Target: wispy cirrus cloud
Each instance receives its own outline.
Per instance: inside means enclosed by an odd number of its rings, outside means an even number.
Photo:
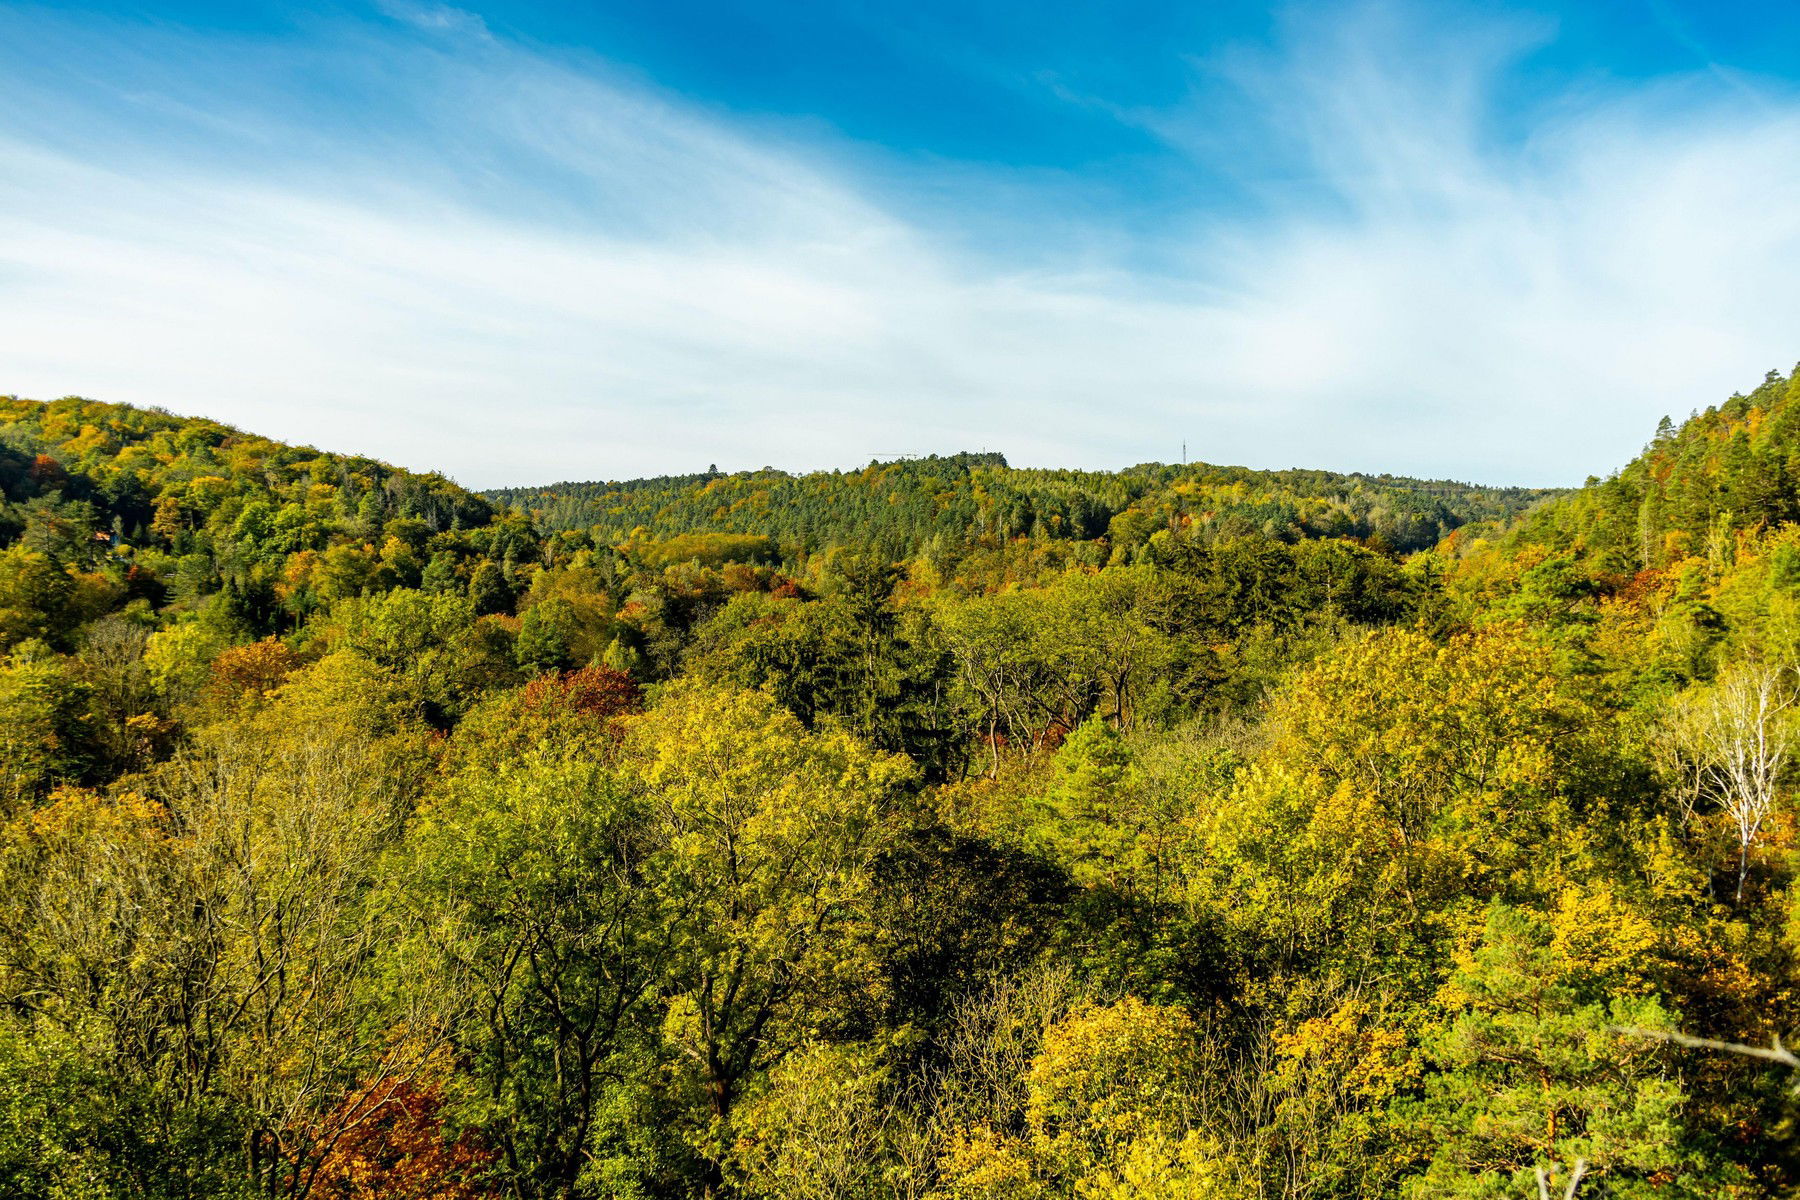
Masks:
[[[1711,402],[1800,353],[1800,304],[1786,281],[1800,261],[1800,217],[1781,201],[1800,181],[1800,98],[1766,87],[1752,101],[1708,72],[1643,86],[1592,81],[1519,105],[1506,92],[1520,61],[1555,30],[1535,22],[1450,30],[1396,9],[1293,18],[1276,48],[1197,58],[1194,101],[1171,111],[1120,113],[1192,159],[1235,172],[1259,210],[1223,212],[1196,194],[1191,213],[1125,245],[1100,217],[1059,213],[1056,187],[1008,179],[1005,167],[896,164],[917,187],[878,187],[868,152],[795,127],[748,121],[660,91],[616,64],[511,42],[455,9],[414,5],[383,24],[323,24],[282,40],[244,41],[12,13],[11,29],[78,58],[91,88],[72,95],[52,72],[10,62],[22,102],[0,120],[0,388],[30,395],[79,393],[215,415],[261,431],[448,471],[472,485],[634,475],[702,467],[851,465],[881,453],[999,447],[1017,462],[1103,466],[1190,454],[1263,466],[1310,465],[1536,483],[1571,482],[1621,463],[1659,415]],[[1017,246],[977,248],[958,232],[961,187],[1010,196]]]

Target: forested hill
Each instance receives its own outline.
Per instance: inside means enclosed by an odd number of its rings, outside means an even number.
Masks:
[[[485,495],[498,505],[525,508],[547,531],[580,530],[609,543],[703,533],[769,536],[784,555],[816,552],[836,546],[877,547],[894,559],[909,558],[929,550],[1019,537],[1093,543],[1128,552],[1160,528],[1185,529],[1206,541],[1254,534],[1290,542],[1310,537],[1356,537],[1402,551],[1425,549],[1465,522],[1508,518],[1553,492],[1537,489],[1482,487],[1453,482],[1302,470],[1258,471],[1240,467],[1147,464],[1115,472],[1011,468],[1000,454],[962,454],[871,463],[861,470],[790,474],[776,469],[489,490]]]
[[[1526,513],[1509,530],[1505,540],[1514,547],[1534,545],[1576,557],[1592,571],[1626,575],[1645,569],[1662,569],[1693,556],[1719,558],[1723,547],[1747,531],[1774,528],[1800,519],[1800,369],[1788,376],[1770,370],[1759,387],[1693,414],[1678,426],[1665,416],[1645,451],[1618,472]]]
[[[185,418],[163,411],[69,397],[47,403],[0,395],[0,490],[12,504],[48,491],[90,504],[103,524],[137,534],[160,518],[167,524],[199,525],[228,498],[274,506],[282,526],[296,528],[326,511],[377,523],[395,517],[418,519],[433,531],[488,524],[495,512],[487,502],[439,475],[410,472],[365,457],[340,455],[281,443],[203,418]],[[20,522],[18,511],[0,510],[0,521]]]
[[[39,582],[60,595],[64,574],[88,585],[96,605],[133,600],[191,611],[203,605],[230,610],[219,618],[250,633],[290,627],[340,598],[424,583],[461,590],[475,582],[495,595],[488,608],[512,602],[497,574],[501,566],[537,559],[539,540],[522,518],[497,512],[487,501],[437,474],[412,473],[378,461],[277,442],[207,419],[75,398],[44,402],[0,396],[0,547],[13,546],[58,569]],[[21,593],[10,605],[0,597],[0,623],[41,634],[75,627],[85,618],[80,603],[35,602]]]

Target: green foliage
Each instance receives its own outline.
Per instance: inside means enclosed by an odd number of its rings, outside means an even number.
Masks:
[[[670,834],[667,867],[661,885],[683,912],[672,953],[673,994],[663,1032],[670,1045],[697,1065],[717,1136],[746,1082],[808,1036],[833,1001],[870,986],[867,942],[855,936],[850,917],[870,888],[869,864],[877,852],[888,800],[912,773],[904,759],[871,753],[842,732],[807,733],[797,720],[763,695],[684,682],[668,686],[652,711],[627,730],[626,769],[648,791]]]
[[[20,642],[35,640],[65,645],[79,614],[72,609],[76,581],[49,556],[21,544],[0,553],[0,650],[9,650]]]
[[[359,655],[404,678],[432,722],[446,725],[462,714],[482,692],[516,680],[510,635],[490,623],[476,620],[476,606],[459,596],[397,589],[375,597],[347,599],[332,608],[328,621],[316,623],[327,644]]]
[[[1260,472],[1228,467],[1150,464],[1115,473],[1014,469],[996,454],[960,454],[871,464],[863,470],[794,476],[773,469],[604,483],[564,483],[542,488],[499,489],[486,495],[501,505],[527,508],[550,530],[590,530],[596,541],[625,544],[648,566],[679,562],[763,561],[778,545],[784,554],[867,548],[894,558],[919,556],[930,547],[940,562],[964,556],[975,543],[1024,537],[1063,542],[1108,540],[1115,548],[1137,545],[1157,529],[1190,528],[1207,540],[1258,533],[1279,539],[1369,537],[1396,549],[1424,549],[1465,521],[1504,518],[1547,493],[1522,489],[1482,489],[1454,483],[1304,471]]]
[[[0,812],[16,812],[31,801],[43,798],[56,783],[81,781],[85,776],[92,756],[87,687],[40,643],[35,651],[30,643],[16,648],[13,656],[0,665]]]
[[[810,727],[834,720],[883,750],[906,753],[938,779],[955,768],[961,748],[936,701],[948,679],[951,663],[929,623],[916,611],[900,611],[889,601],[893,580],[890,574],[875,578],[863,592],[843,584],[837,593],[810,603],[773,599],[759,593],[741,593],[700,630],[688,659],[692,673],[766,691]]]
[[[655,967],[670,947],[656,894],[633,883],[657,845],[646,804],[595,763],[552,761],[528,752],[520,758],[471,765],[449,782],[413,835],[403,874],[421,917],[419,985],[456,998],[450,1033],[471,1064],[466,1116],[493,1132],[511,1166],[512,1186],[525,1195],[563,1196],[582,1174],[599,1120],[630,1052],[641,1048],[645,1034],[637,1015],[658,981]]]
[[[1669,1078],[1658,1043],[1620,1033],[1618,1028],[1668,1029],[1671,1018],[1653,997],[1582,997],[1555,951],[1550,923],[1529,912],[1498,905],[1489,911],[1479,944],[1462,957],[1439,999],[1449,1011],[1447,1023],[1428,1042],[1428,1053],[1439,1067],[1421,1112],[1436,1144],[1430,1167],[1412,1189],[1422,1196],[1527,1195],[1540,1168],[1559,1191],[1581,1163],[1610,1196],[1667,1195],[1660,1183],[1683,1167],[1682,1113],[1689,1100],[1678,1081]]]
[[[1734,537],[1741,531],[1787,524],[1800,516],[1800,371],[1786,376],[1772,370],[1757,388],[1693,415],[1677,427],[1666,421],[1642,455],[1610,477],[1534,510],[1508,535],[1510,540],[1574,554],[1600,571],[1615,572],[1662,569],[1694,556],[1718,566],[1732,555]]]
[[[1131,749],[1122,734],[1099,714],[1090,717],[1070,735],[1052,758],[1050,782],[1025,834],[1044,856],[1059,863],[1080,883],[1135,895],[1153,893],[1156,886],[1151,878],[1169,847],[1163,843],[1170,823],[1167,816],[1150,810],[1149,799],[1134,767]]]
[[[491,561],[483,561],[469,578],[468,597],[475,613],[485,615],[507,612],[511,609],[513,601],[512,592],[505,579],[501,568]]]

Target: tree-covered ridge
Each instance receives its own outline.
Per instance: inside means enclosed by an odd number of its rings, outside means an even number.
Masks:
[[[1000,454],[964,454],[872,463],[860,471],[819,472],[798,476],[775,470],[491,490],[486,495],[499,504],[526,508],[549,530],[586,530],[603,540],[709,532],[766,535],[786,552],[818,552],[837,546],[874,548],[896,558],[951,550],[978,542],[1028,538],[1105,544],[1107,550],[1130,552],[1158,529],[1185,529],[1211,540],[1251,534],[1291,541],[1312,537],[1357,537],[1401,550],[1423,549],[1467,521],[1505,518],[1551,492],[1536,489],[1485,488],[1450,482],[1297,470],[1261,471],[1233,467],[1147,464],[1116,472],[1010,468]]]
[[[272,441],[208,419],[179,417],[165,412],[69,397],[48,403],[0,396],[0,487],[9,505],[18,505],[41,493],[61,489],[93,504],[106,530],[142,539],[162,511],[166,523],[205,527],[220,510],[234,519],[252,502],[274,505],[279,524],[304,541],[304,517],[377,522],[396,517],[422,520],[432,532],[487,524],[494,512],[484,501],[438,475],[409,472],[363,457],[338,455]],[[16,527],[23,522],[15,508],[6,517]],[[39,455],[54,461],[37,464]]]
[[[1800,368],[1788,376],[1771,370],[1756,389],[1695,413],[1677,426],[1665,416],[1644,452],[1616,473],[1532,510],[1508,533],[1512,543],[1538,545],[1575,555],[1600,570],[1628,574],[1643,569],[1661,569],[1688,558],[1719,554],[1722,545],[1748,530],[1777,527],[1800,518]]]
[[[186,610],[206,602],[232,610],[221,620],[257,634],[293,628],[312,612],[344,596],[419,584],[429,575],[439,589],[467,586],[482,565],[534,557],[537,537],[523,522],[506,520],[482,499],[438,475],[409,472],[374,460],[279,443],[209,420],[72,398],[47,403],[0,396],[0,546],[85,575],[91,585],[156,606],[171,602]],[[41,630],[54,645],[68,632],[52,619]]]

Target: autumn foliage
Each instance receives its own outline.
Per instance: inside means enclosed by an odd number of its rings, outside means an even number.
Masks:
[[[496,1155],[481,1145],[474,1130],[447,1131],[443,1119],[442,1086],[391,1080],[364,1087],[342,1101],[326,1120],[327,1127],[342,1130],[316,1169],[311,1195],[329,1200],[483,1200],[500,1194],[488,1181]]]
[[[275,690],[302,662],[284,642],[271,637],[243,646],[226,649],[214,660],[206,694],[214,702],[228,705],[243,698],[258,699]]]
[[[1151,464],[1121,472],[1015,471],[994,455],[962,455],[802,476],[764,471],[472,495],[446,480],[126,406],[0,399],[0,1190],[6,1200],[1489,1200],[1507,1197],[1776,1200],[1800,1189],[1792,1041],[1800,986],[1800,384],[1779,377],[1657,438],[1615,477],[1561,496],[1380,477]]]

